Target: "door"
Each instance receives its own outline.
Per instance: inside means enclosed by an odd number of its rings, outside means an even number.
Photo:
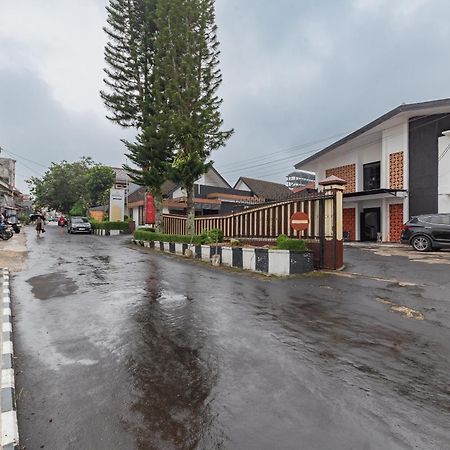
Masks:
[[[367,208],[362,212],[360,214],[360,241],[377,241],[377,233],[381,231],[381,208]]]

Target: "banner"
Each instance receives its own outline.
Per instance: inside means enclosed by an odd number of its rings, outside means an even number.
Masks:
[[[150,193],[146,193],[145,209],[146,213],[146,218],[145,223],[148,224],[154,224],[155,222],[155,211],[154,198],[152,194]]]
[[[110,196],[109,221],[124,221],[125,197],[125,191],[122,189],[110,189]]]

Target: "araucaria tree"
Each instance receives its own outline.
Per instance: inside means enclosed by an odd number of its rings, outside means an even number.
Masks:
[[[108,10],[107,27],[103,28],[109,38],[105,48],[106,76],[104,81],[108,89],[101,92],[102,99],[111,113],[107,118],[123,127],[134,127],[138,132],[136,143],[124,142],[129,152],[129,157],[135,164],[137,168],[125,167],[134,181],[147,187],[154,195],[157,214],[156,226],[159,231],[163,229],[162,214],[162,197],[161,186],[167,178],[168,169],[172,161],[172,149],[167,145],[162,145],[165,141],[163,132],[153,117],[155,112],[155,97],[153,87],[153,67],[156,26],[155,21],[157,0],[110,0]]]
[[[216,94],[222,80],[219,64],[219,52],[215,21],[214,0],[160,0],[157,7],[156,22],[157,33],[155,41],[154,68],[154,79],[159,88],[158,107],[159,111],[164,112],[161,122],[170,137],[170,143],[174,152],[171,177],[185,189],[187,200],[187,230],[189,234],[195,234],[194,182],[207,171],[211,163],[207,162],[212,151],[224,145],[234,131],[221,131],[223,121],[220,114],[221,99]]]

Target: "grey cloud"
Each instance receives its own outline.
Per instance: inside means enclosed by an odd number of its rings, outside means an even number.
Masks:
[[[403,102],[411,102],[450,96],[448,81],[450,60],[447,56],[450,4],[444,1],[430,1],[418,9],[415,14],[402,16],[388,8],[378,10],[355,8],[353,2],[294,2],[288,1],[270,2],[218,0],[219,33],[222,44],[224,115],[227,125],[236,127],[237,131],[226,149],[213,155],[219,168],[223,167],[224,174],[232,178],[239,173],[230,171],[230,160],[235,161],[233,169],[239,166],[238,161],[305,142],[313,141],[345,131],[350,131]],[[291,160],[254,169],[246,169],[244,175],[264,176],[281,181],[292,167],[289,163],[298,161],[305,157],[291,152],[274,154],[273,159],[294,155]],[[250,86],[266,75],[261,70],[277,72],[278,78],[273,79],[256,94],[239,89],[239,85]],[[314,78],[296,81],[288,71],[313,63]],[[330,47],[321,52],[313,47],[318,43],[311,40],[310,30],[318,33],[316,37]],[[250,40],[252,52],[243,54]],[[245,26],[246,18],[250,16],[249,27]],[[239,96],[233,95],[237,89]]]
[[[0,145],[10,151],[47,166],[51,162],[58,162],[63,159],[74,160],[81,156],[91,156],[96,160],[107,164],[120,165],[124,162],[124,148],[119,138],[132,138],[132,131],[123,130],[91,114],[80,114],[69,112],[53,99],[49,86],[30,71],[0,70]],[[17,157],[17,172],[24,176],[37,175],[46,169]],[[24,189],[26,185],[21,181],[18,188]]]

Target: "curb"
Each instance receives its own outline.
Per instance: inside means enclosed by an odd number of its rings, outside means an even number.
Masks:
[[[216,245],[200,245],[176,243],[172,243],[161,241],[149,241],[137,240],[133,238],[131,242],[136,245],[138,245],[163,252],[179,255],[185,255],[186,249],[190,249],[194,259],[200,259],[206,262],[212,262],[217,250],[218,260],[214,265],[222,265],[257,273],[279,276],[288,276],[306,273],[314,270],[313,259],[313,254],[310,252],[300,252],[289,250],[258,248],[249,248],[220,246],[216,249]]]
[[[2,282],[1,286],[3,315],[2,320],[2,360],[1,383],[1,445],[3,450],[19,450],[19,442],[16,401],[15,396],[15,386],[13,362],[12,318],[9,277],[9,273],[8,269],[0,269],[0,277],[2,277]]]

